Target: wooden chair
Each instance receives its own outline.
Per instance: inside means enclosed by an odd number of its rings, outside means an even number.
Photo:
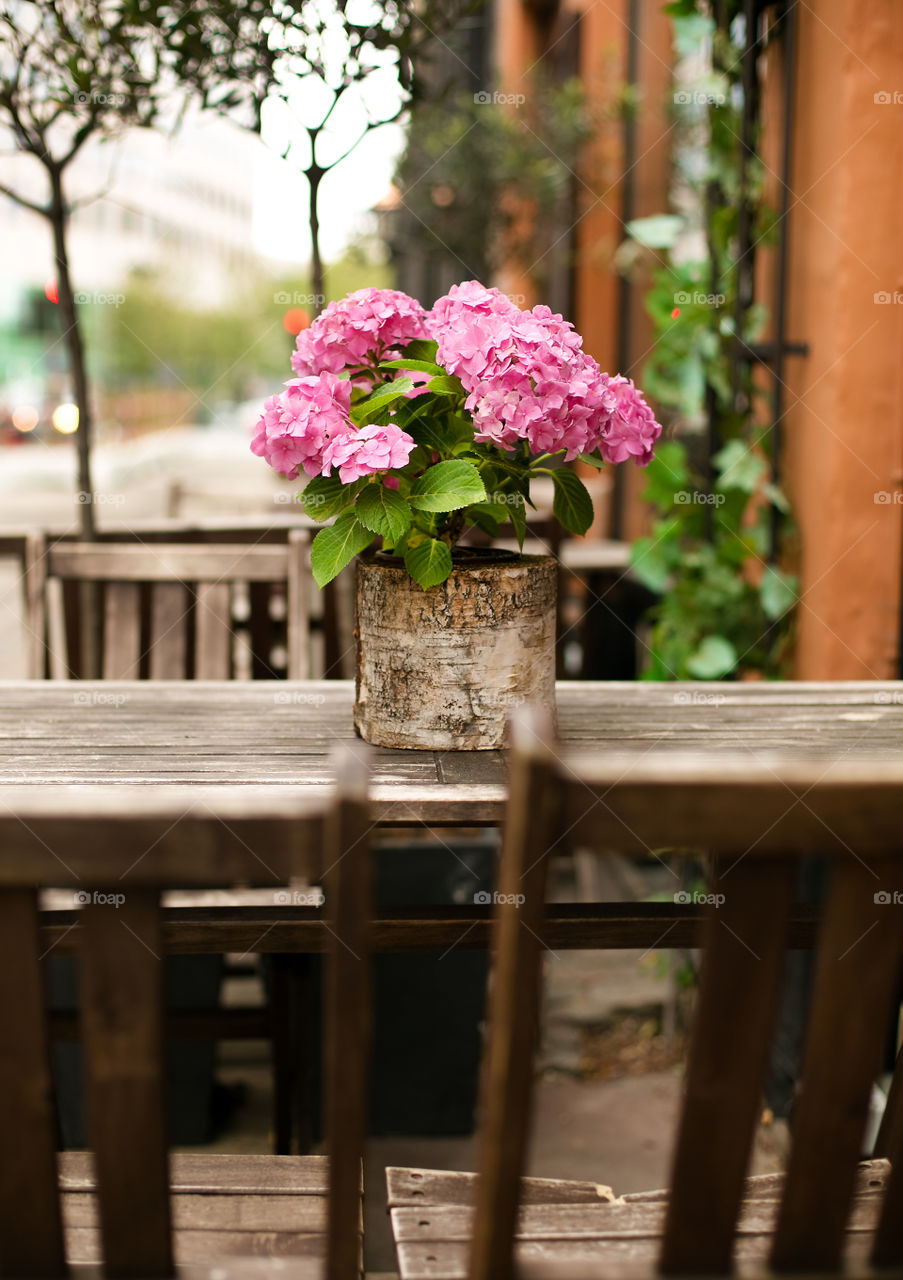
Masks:
[[[66,1276],[68,1264],[93,1264],[89,1275],[164,1277],[179,1273],[218,1280],[258,1275],[354,1280],[361,1274],[361,1187],[369,1042],[369,933],[371,877],[365,748],[345,743],[336,756],[337,798],[328,806],[290,791],[274,802],[234,795],[197,797],[197,789],[121,787],[111,802],[58,789],[5,789],[0,812],[0,1246],[3,1276]],[[329,931],[326,1069],[327,1157],[172,1155],[166,1146],[160,889],[176,884],[211,887],[240,878],[273,886],[300,872],[323,882]],[[81,1012],[91,1153],[58,1153],[42,981],[38,889],[65,880],[84,904],[77,929],[82,969]]]
[[[283,545],[143,543],[84,543],[57,541],[35,534],[26,544],[26,598],[30,678],[62,678],[85,673],[78,642],[80,629],[68,624],[63,595],[75,584],[96,585],[104,620],[99,673],[104,679],[230,679],[236,674],[234,599],[235,590],[279,592],[288,622],[287,673],[290,680],[308,677],[309,533],[294,528]],[[275,675],[264,654],[264,674]]]
[[[233,596],[236,589],[281,593],[287,620],[287,675],[292,680],[308,676],[309,533],[293,528],[282,545],[143,543],[83,543],[58,541],[38,533],[27,538],[25,575],[31,676],[66,678],[81,668],[77,627],[67,626],[63,595],[67,587],[96,585],[102,595],[96,602],[103,611],[101,673],[104,679],[229,679],[235,675]],[[291,1151],[296,1125],[304,1122],[296,1076],[302,1053],[292,1008],[302,1001],[310,967],[308,957],[273,957],[268,1010],[228,1009],[214,1011],[207,1023],[214,1039],[269,1037],[272,1045],[276,1080],[274,1138],[277,1152]],[[267,599],[257,600],[257,648],[266,648]],[[227,905],[240,908],[253,900],[248,894],[233,893]],[[264,674],[274,674],[263,659]]]
[[[899,845],[903,764],[881,772],[860,763],[726,757],[714,768],[710,757],[627,755],[557,759],[547,729],[528,716],[516,724],[504,850],[494,924],[496,953],[482,1089],[478,1176],[409,1169],[388,1169],[389,1202],[402,1280],[508,1280],[517,1276],[577,1280],[660,1274],[726,1276],[744,1268],[829,1275],[846,1262],[847,1274],[866,1276],[870,1267],[903,1269],[903,1099],[893,1089],[878,1148],[889,1158],[860,1163],[864,1125],[903,959],[903,859]],[[520,1178],[524,1168],[539,1000],[546,868],[565,836],[576,843],[632,852],[666,847],[710,850],[715,865],[703,941],[704,958],[669,1190],[614,1198],[606,1186]],[[814,851],[833,857],[832,888],[818,935],[817,972],[801,1089],[792,1124],[792,1149],[786,1174],[747,1179],[778,996],[799,856]],[[600,1183],[616,1177],[600,1151]]]

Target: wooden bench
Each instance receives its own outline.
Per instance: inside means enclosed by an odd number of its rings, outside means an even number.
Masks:
[[[360,744],[343,744],[335,758],[338,795],[328,807],[289,791],[278,802],[228,795],[217,809],[194,803],[190,789],[161,788],[156,796],[124,785],[114,799],[46,792],[39,812],[5,806],[0,814],[0,1257],[5,1276],[62,1276],[68,1264],[102,1264],[109,1276],[170,1276],[176,1263],[189,1275],[225,1278],[262,1274],[354,1280],[361,1270],[361,1159],[364,1141],[369,1025],[371,874],[366,762]],[[168,1155],[166,1144],[160,893],[165,886],[211,887],[241,879],[263,884],[283,883],[298,873],[323,883],[330,934],[326,1013],[327,1157]],[[91,1153],[58,1153],[42,981],[38,889],[64,880],[85,899],[78,930],[82,968],[81,1015]]]
[[[773,767],[750,756],[656,759],[640,754],[557,758],[547,727],[526,715],[516,725],[504,847],[494,923],[495,960],[482,1086],[478,1176],[409,1169],[388,1170],[389,1202],[402,1280],[511,1280],[513,1275],[574,1280],[640,1275],[731,1275],[736,1269],[827,1275],[846,1263],[850,1274],[865,1275],[870,1267],[903,1268],[903,1099],[898,1068],[877,1148],[888,1160],[859,1163],[868,1103],[899,981],[903,951],[903,859],[899,845],[903,764],[813,760]],[[520,1180],[525,1163],[541,977],[541,936],[549,855],[566,837],[604,849],[703,848],[716,858],[704,931],[702,969],[670,1188],[616,1199],[606,1185]],[[819,931],[815,988],[788,1172],[764,1182],[747,1177],[789,933],[797,860],[815,851],[833,858],[831,890]],[[600,1182],[616,1179],[601,1150]]]

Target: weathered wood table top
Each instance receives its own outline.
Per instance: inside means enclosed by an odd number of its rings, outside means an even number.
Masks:
[[[353,736],[350,681],[297,683],[275,682],[0,682],[0,798],[18,812],[41,811],[50,787],[64,791],[71,804],[91,803],[108,787],[140,783],[141,795],[177,804],[188,794],[226,805],[273,803],[289,789],[308,788],[312,797],[330,785],[329,749],[336,740]],[[903,682],[691,684],[561,682],[557,688],[563,752],[602,753],[613,767],[652,760],[703,768],[764,764],[768,768],[849,764],[879,768],[899,764],[903,756]],[[382,822],[478,825],[498,822],[506,796],[504,753],[417,752],[373,749],[373,816]]]

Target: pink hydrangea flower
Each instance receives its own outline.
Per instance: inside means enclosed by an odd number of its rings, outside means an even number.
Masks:
[[[342,484],[349,484],[364,476],[405,466],[415,445],[411,436],[393,424],[382,426],[372,424],[362,428],[354,434],[338,437],[327,445],[323,457],[323,475],[328,474],[332,468],[337,467]]]
[[[345,369],[399,357],[400,347],[415,339],[427,337],[425,323],[426,313],[419,302],[400,291],[366,288],[355,291],[341,300],[331,302],[309,327],[298,334],[291,365],[298,376],[314,375],[325,369],[337,373]]]
[[[304,377],[287,383],[285,391],[269,398],[256,425],[251,447],[254,453],[265,458],[279,472],[291,479],[296,477],[300,468],[310,477],[324,472],[324,453],[329,444],[354,431],[349,415],[352,387],[348,381],[339,379],[334,373],[324,371],[315,376]]]
[[[610,420],[607,432],[599,439],[597,447],[603,458],[613,463],[620,463],[632,456],[640,466],[646,466],[652,460],[655,444],[661,434],[662,429],[640,390],[635,385],[631,379],[619,375],[610,379],[610,386],[617,399],[617,408]]]
[[[582,340],[571,324],[542,304],[524,312],[503,294],[472,281],[454,287],[433,306],[428,325],[438,345],[437,361],[459,377],[468,394],[465,403],[475,422],[475,440],[491,442],[509,451],[525,440],[533,453],[564,451],[567,460],[605,445],[608,457],[632,456],[645,461],[656,436],[644,414],[651,413],[643,400],[640,408],[625,392],[623,414],[617,386],[582,349]]]

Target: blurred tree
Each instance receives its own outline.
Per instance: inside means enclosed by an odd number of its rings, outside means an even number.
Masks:
[[[452,255],[475,276],[486,281],[503,266],[516,266],[532,279],[542,297],[550,295],[550,276],[562,256],[553,250],[574,216],[561,216],[573,198],[575,183],[591,194],[594,177],[584,159],[584,149],[620,111],[620,102],[601,106],[592,100],[578,78],[553,85],[534,75],[522,95],[459,94],[450,102],[426,103],[414,109],[405,150],[395,175],[404,210],[415,218],[414,234],[441,254]],[[480,200],[473,199],[474,175],[479,175]],[[405,220],[404,235],[412,230]]]
[[[322,300],[326,293],[320,241],[319,195],[323,178],[349,156],[368,133],[398,119],[423,92],[420,69],[429,57],[430,46],[484,0],[317,0],[211,0],[203,6],[183,1],[133,0],[133,9],[153,32],[158,55],[180,84],[190,89],[204,105],[261,134],[263,108],[270,112],[272,130],[281,132],[280,154],[298,163],[308,182],[307,220],[311,241],[312,293]],[[347,131],[356,135],[350,145],[336,142],[330,132],[341,116]]]
[[[278,275],[260,283],[250,294],[243,293],[224,305],[202,309],[185,306],[156,273],[138,269],[122,285],[123,302],[118,308],[90,304],[84,308],[92,374],[107,390],[118,391],[159,385],[161,377],[192,392],[205,412],[215,414],[218,404],[240,402],[261,393],[261,385],[285,380],[293,340],[282,322],[291,308],[310,309],[311,280],[305,275]],[[351,249],[329,269],[336,297],[365,284],[389,285],[389,268],[375,263]]]
[[[107,138],[132,125],[149,125],[156,115],[159,80],[153,50],[145,42],[143,29],[135,24],[131,0],[0,0],[0,122],[17,150],[33,157],[44,170],[47,191],[43,201],[1,182],[2,194],[48,220],[52,229],[59,308],[79,417],[76,437],[79,491],[92,493],[90,450],[92,434],[92,409],[82,334],[71,279],[67,236],[73,204],[67,199],[66,178],[72,161],[90,138]],[[83,536],[94,536],[93,502],[79,503]]]

